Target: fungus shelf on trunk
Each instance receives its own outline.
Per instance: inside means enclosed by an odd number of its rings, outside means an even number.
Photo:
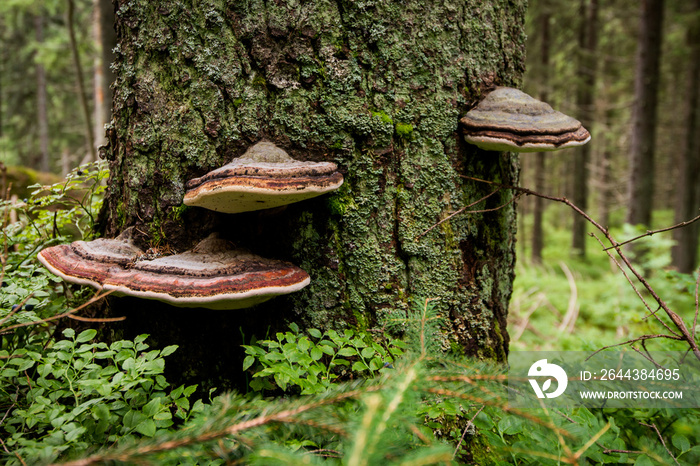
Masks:
[[[114,290],[117,294],[157,300],[181,307],[201,307],[213,309],[237,309],[250,307],[280,295],[294,292],[308,285],[310,281],[308,274],[301,269],[287,262],[263,258],[240,249],[232,249],[229,242],[211,235],[192,249],[184,253],[147,260],[140,260],[144,255],[141,250],[131,244],[129,238],[101,239],[89,242],[80,241],[48,248],[40,252],[39,259],[53,273],[72,283],[85,284],[106,290]]]
[[[538,100],[519,90],[500,86],[490,93],[473,109],[466,114],[460,121],[465,140],[483,149],[491,151],[532,152],[553,151],[585,144],[590,140],[590,134],[579,121],[553,109],[547,104]]]
[[[283,150],[272,143],[261,141],[250,148],[242,156],[223,166],[201,177],[190,180],[187,184],[187,191],[184,198],[184,204],[191,206],[197,206],[224,213],[237,213],[278,207],[318,196],[337,189],[343,184],[343,176],[337,170],[336,163],[299,161],[292,158]]]

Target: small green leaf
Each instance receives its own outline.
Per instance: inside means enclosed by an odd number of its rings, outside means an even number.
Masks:
[[[178,349],[178,345],[170,345],[163,349],[160,354],[161,357],[165,357],[173,353]]]
[[[97,332],[95,329],[89,329],[84,331],[79,334],[76,340],[76,342],[80,343],[87,342],[91,340],[96,336]]]
[[[145,436],[149,437],[153,437],[156,432],[156,425],[153,419],[148,419],[136,425],[135,430]]]
[[[338,351],[338,355],[347,357],[350,356],[355,356],[358,354],[356,349],[351,347],[343,347]]]
[[[686,437],[681,434],[675,434],[672,438],[672,444],[682,452],[686,452],[686,451],[690,450],[691,446],[689,441]]]
[[[368,368],[366,364],[361,361],[355,361],[352,366],[352,370],[357,371],[363,371],[368,370]]]
[[[316,361],[322,358],[323,356],[323,351],[318,347],[316,346],[311,349],[310,354],[312,360]]]
[[[248,357],[247,355],[243,362],[243,368],[242,368],[244,371],[251,367],[254,362],[255,362],[255,358],[254,357],[249,355]]]
[[[376,352],[374,349],[370,347],[365,347],[361,352],[362,357],[365,358],[371,358]]]
[[[313,337],[319,339],[322,337],[322,334],[318,329],[312,328],[308,330],[308,333]]]

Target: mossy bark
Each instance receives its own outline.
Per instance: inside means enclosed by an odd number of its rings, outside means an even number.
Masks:
[[[513,276],[516,215],[507,189],[474,206],[477,211],[503,207],[486,213],[461,214],[424,233],[450,213],[487,195],[494,187],[464,179],[462,175],[506,183],[517,183],[518,161],[513,155],[485,152],[466,144],[458,133],[458,119],[494,85],[518,86],[524,64],[524,0],[362,1],[116,0],[118,47],[113,126],[104,156],[110,161],[111,177],[103,215],[104,234],[113,237],[128,226],[136,226],[148,246],[183,250],[212,231],[219,231],[236,243],[266,257],[288,260],[308,271],[313,282],[306,289],[248,310],[223,312],[179,311],[135,300],[113,300],[114,313],[129,312],[134,332],[154,333],[165,344],[186,342],[164,340],[194,338],[188,328],[168,331],[172,316],[211,326],[201,332],[255,333],[262,339],[260,320],[276,329],[286,320],[323,328],[351,326],[384,331],[416,301],[437,297],[436,307],[447,320],[441,346],[467,354],[503,361],[507,353],[506,317]],[[181,206],[187,180],[223,165],[263,138],[274,142],[299,160],[336,161],[346,181],[337,193],[289,206],[281,211],[227,215]]]

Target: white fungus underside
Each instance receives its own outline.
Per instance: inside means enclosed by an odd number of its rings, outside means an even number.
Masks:
[[[570,141],[557,146],[551,144],[541,143],[526,143],[522,145],[518,145],[507,139],[479,136],[473,136],[465,135],[466,142],[476,145],[482,149],[490,151],[505,152],[532,152],[555,151],[571,147],[580,146],[585,144],[590,140],[590,136],[586,139],[582,141]]]
[[[278,207],[316,197],[337,189],[341,184],[319,187],[307,187],[303,189],[271,190],[257,187],[241,186],[227,186],[219,187],[210,191],[200,191],[197,195],[189,197],[185,196],[184,203],[189,206],[197,206],[224,213],[236,213],[266,209]]]

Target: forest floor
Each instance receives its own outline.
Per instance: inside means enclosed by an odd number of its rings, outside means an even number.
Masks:
[[[528,239],[519,243],[514,290],[510,305],[508,330],[511,337],[511,351],[544,350],[595,350],[605,346],[624,342],[644,334],[663,333],[663,328],[655,319],[647,317],[649,313],[621,271],[609,257],[595,238],[588,238],[586,259],[571,256],[571,228],[563,225],[570,222],[571,212],[565,205],[550,205],[545,214],[544,229],[546,233],[542,265],[532,264]],[[695,311],[696,277],[670,270],[671,231],[644,238],[640,241],[647,249],[646,254],[633,260],[633,264],[639,265],[656,291],[685,321],[691,329]],[[615,238],[620,241],[636,236],[640,232],[626,225],[612,228]],[[669,211],[656,211],[654,229],[672,225],[673,214]],[[668,340],[648,345],[650,350],[674,350]],[[524,216],[522,223],[528,234],[531,229],[532,216]],[[646,299],[649,294],[641,293]]]

